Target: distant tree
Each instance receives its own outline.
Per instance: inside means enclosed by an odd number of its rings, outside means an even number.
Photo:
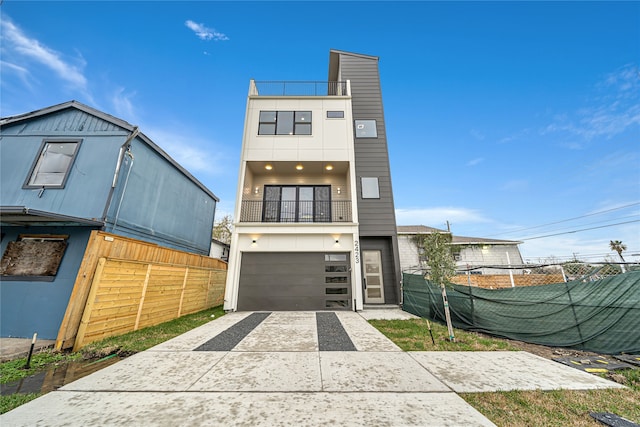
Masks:
[[[437,285],[440,286],[444,305],[445,314],[449,335],[449,340],[454,341],[455,339],[448,302],[446,290],[446,286],[450,284],[450,279],[454,276],[456,269],[456,264],[451,251],[451,234],[439,233],[436,232],[425,235],[423,243],[424,251],[426,258],[426,262],[429,268],[428,278]]]
[[[617,252],[622,262],[626,262],[622,256],[622,252],[626,250],[627,248],[628,247],[619,240],[611,240],[609,245],[611,250]]]
[[[221,219],[215,223],[212,231],[212,238],[224,243],[229,244],[231,243],[231,238],[233,230],[233,220],[231,215],[226,215]]]
[[[618,253],[618,255],[624,264],[626,262],[622,255],[622,252],[626,250],[627,248],[628,247],[619,240],[611,240],[610,243],[610,249]],[[624,274],[625,270],[624,265],[620,265],[621,270]]]

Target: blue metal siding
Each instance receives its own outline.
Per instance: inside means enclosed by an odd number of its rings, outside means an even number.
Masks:
[[[28,208],[88,219],[98,219],[102,218],[109,194],[121,144],[125,141],[127,133],[122,131],[115,134],[103,134],[71,132],[66,133],[63,137],[83,139],[64,188],[49,188],[39,195],[41,189],[35,188],[24,189],[23,185],[38,155],[44,139],[61,138],[63,136],[49,136],[22,134],[12,135],[3,128],[0,144],[0,179],[2,183],[0,190],[0,204],[4,206],[24,206]]]
[[[92,228],[84,227],[2,227],[5,235],[0,243],[1,254],[5,251],[9,241],[15,241],[19,234],[64,234],[69,235],[68,244],[54,281],[50,282],[15,281],[0,281],[0,337],[31,337],[36,331],[40,339],[56,339],[67,306]]]
[[[116,190],[113,195],[107,217],[106,231],[149,241],[174,248],[208,255],[216,205],[215,200],[156,152],[136,138],[132,141],[131,148],[132,159],[128,156],[124,157]]]

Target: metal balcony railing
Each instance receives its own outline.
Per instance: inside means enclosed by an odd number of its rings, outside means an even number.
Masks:
[[[251,200],[243,200],[241,207],[240,222],[285,223],[316,223],[320,222],[324,223],[337,222],[353,222],[351,204],[351,200],[327,201],[273,201]]]
[[[262,96],[344,96],[348,95],[348,85],[346,81],[254,81],[255,92],[251,94]]]

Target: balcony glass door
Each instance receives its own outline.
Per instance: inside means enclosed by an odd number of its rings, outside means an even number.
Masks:
[[[331,222],[331,195],[330,186],[265,186],[264,194],[263,215],[263,221],[268,222]]]

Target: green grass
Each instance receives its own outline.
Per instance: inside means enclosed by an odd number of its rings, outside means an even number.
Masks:
[[[3,384],[16,381],[20,379],[25,378],[45,369],[48,367],[58,363],[62,363],[73,360],[81,359],[82,355],[78,353],[72,354],[58,353],[51,350],[45,350],[38,353],[33,353],[29,369],[24,369],[27,359],[26,357],[5,362],[0,365],[0,383]]]
[[[91,343],[79,350],[88,358],[103,357],[115,353],[125,356],[143,351],[195,328],[220,317],[225,314],[222,306],[213,308],[196,313],[188,315],[157,325],[124,334],[119,336],[107,338],[103,340]]]
[[[76,360],[100,358],[113,354],[117,354],[124,357],[145,350],[222,316],[225,314],[223,308],[220,306],[182,317],[161,324],[118,336],[91,343],[74,353],[64,353],[47,350],[33,355],[30,363],[31,369],[23,369],[27,357],[0,363],[0,382],[4,384],[22,379],[49,368],[53,366]],[[5,413],[41,395],[36,393],[24,394],[13,394],[0,396],[0,413]]]
[[[0,414],[7,412],[32,400],[40,396],[42,394],[36,393],[21,394],[17,394],[5,395],[0,396]]]
[[[461,397],[498,426],[590,426],[596,427],[602,425],[589,416],[590,412],[610,412],[640,424],[640,369],[635,368],[600,375],[628,387],[628,389],[607,389],[580,391],[573,390],[488,392],[484,393],[461,393]],[[370,323],[405,351],[475,351],[520,350],[505,340],[459,330],[454,330],[456,342],[449,342],[446,325],[430,322],[435,341],[434,345],[431,340],[425,319],[413,319],[411,320],[371,320]]]
[[[370,320],[369,323],[375,327],[403,350],[408,351],[513,351],[520,350],[504,340],[470,332],[454,329],[455,342],[449,341],[449,335],[446,325],[434,322],[429,322],[433,336],[433,342],[428,329],[428,322],[424,319],[413,319],[409,320]]]

